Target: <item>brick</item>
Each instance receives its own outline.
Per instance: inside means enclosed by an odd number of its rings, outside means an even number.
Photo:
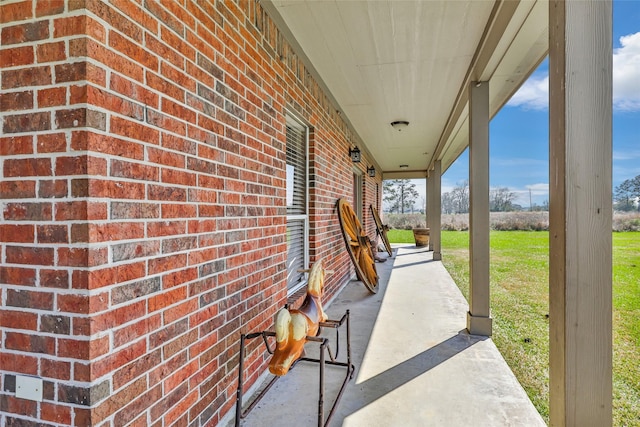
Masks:
[[[4,216],[5,220],[22,221],[48,221],[52,219],[51,204],[49,203],[6,203],[4,211]],[[35,196],[34,192],[33,196]]]
[[[117,262],[127,260],[131,260],[137,258],[153,256],[160,253],[160,243],[157,241],[145,241],[141,242],[130,242],[112,246],[113,262]]]
[[[36,231],[37,229],[37,237],[38,243],[67,243],[69,239],[68,238],[68,227],[65,225],[38,225]]]
[[[3,45],[9,45],[13,44],[37,41],[45,39],[49,37],[49,23],[46,19],[41,21],[30,22],[2,28],[1,36],[3,41]]]
[[[28,110],[33,108],[33,91],[26,91],[22,92],[11,92],[0,94],[0,111],[13,111]]]
[[[64,133],[54,133],[52,134],[37,135],[36,145],[37,151],[39,153],[49,153],[62,152],[66,151],[66,138]]]
[[[109,154],[121,157],[142,160],[144,159],[144,147],[140,144],[106,135],[99,135],[82,131],[76,131],[72,133],[71,149],[80,150],[93,151],[105,154]]]
[[[63,61],[67,58],[66,50],[66,46],[64,41],[40,44],[36,46],[36,54],[37,62],[40,63]]]
[[[13,242],[14,243],[34,243],[35,239],[34,226],[32,225],[20,225],[4,224],[0,224],[0,236],[2,236],[2,242],[5,243]]]
[[[36,4],[36,17],[48,16],[60,14],[64,11],[64,2],[60,0],[39,0]]]
[[[120,75],[114,73],[111,76],[110,85],[110,89],[124,96],[124,97],[132,99],[141,103],[151,108],[158,108],[159,100],[159,96],[145,87]]]
[[[157,349],[155,350],[143,355],[127,365],[123,363],[121,368],[116,367],[117,371],[114,373],[113,380],[114,388],[117,389],[152,370],[152,369],[161,364],[162,360],[161,349]]]
[[[162,246],[161,250],[163,254],[185,251],[197,247],[198,242],[196,236],[189,236],[187,237],[180,237],[164,239],[162,241]]]
[[[160,200],[168,202],[187,202],[187,192],[184,188],[180,188],[172,186],[149,185],[149,193],[148,200]]]
[[[88,219],[88,203],[85,201],[73,201],[71,202],[58,202],[54,204],[55,218],[56,221],[83,220]]]
[[[119,367],[125,365],[131,360],[135,360],[143,356],[147,351],[147,345],[145,340],[139,340],[134,343],[124,348],[111,352],[105,357],[97,361],[93,361],[91,368],[93,377],[100,377],[112,372]]]
[[[36,270],[28,268],[16,267],[0,266],[0,282],[7,284],[17,285],[22,286],[35,286],[36,282]]]
[[[33,17],[32,6],[32,1],[28,0],[25,1],[7,4],[0,4],[0,16],[2,16],[3,22],[15,22],[24,20]]]
[[[5,177],[17,177],[40,176],[48,176],[52,175],[51,163],[50,159],[44,158],[31,158],[27,159],[8,159],[4,161],[4,173]]]
[[[55,122],[57,129],[65,129],[81,127],[88,127],[100,130],[106,130],[106,114],[102,112],[80,108],[77,109],[59,110],[55,112]]]
[[[33,46],[19,46],[16,47],[5,49],[0,50],[0,65],[3,68],[18,66],[23,66],[35,63],[34,49]]]
[[[103,314],[94,315],[91,319],[91,333],[95,334],[104,331],[116,328],[124,324],[135,320],[146,315],[146,301],[138,301],[131,304],[116,308]]]
[[[90,56],[101,63],[117,72],[122,74],[138,82],[142,82],[144,78],[144,71],[143,67],[125,57],[105,48],[105,47],[89,39],[84,44],[74,45],[70,44],[70,53],[80,57],[87,56],[87,52],[91,52]]]
[[[128,162],[113,159],[115,160],[111,160],[110,175],[113,177],[134,179],[148,181],[159,181],[159,168],[154,166],[149,166],[144,164]]]
[[[89,224],[88,234],[88,238],[92,243],[114,241],[127,239],[140,239],[144,238],[144,224],[135,222],[126,223],[122,222],[110,222],[105,224]]]
[[[148,301],[148,308],[149,312],[151,312],[163,309],[186,297],[186,287],[182,286],[173,289],[169,291],[150,297]]]
[[[115,201],[111,203],[111,209],[110,213],[111,219],[143,219],[160,218],[160,206],[152,203],[134,202],[119,202]]]
[[[63,380],[67,380],[71,379],[71,363],[69,362],[56,360],[45,358],[41,358],[40,361],[41,366],[40,371],[40,376],[57,379]]]
[[[5,156],[12,155],[29,154],[33,154],[33,137],[30,135],[26,135],[22,136],[18,136],[0,137],[0,155]]]
[[[68,316],[56,315],[40,315],[40,332],[51,333],[61,335],[69,335],[71,330],[71,320]]]
[[[36,112],[34,113],[9,115],[5,116],[2,128],[4,133],[10,133],[33,132],[49,130],[51,127],[51,116],[49,112]]]
[[[185,155],[179,154],[165,150],[150,147],[147,149],[148,157],[148,161],[154,163],[160,164],[166,166],[170,166],[178,168],[184,168],[186,162]]]
[[[151,88],[155,90],[179,101],[184,102],[185,96],[185,90],[165,78],[161,77],[154,73],[150,72],[146,72],[145,74],[147,82]]]
[[[54,87],[52,88],[42,88],[37,91],[37,99],[38,107],[43,108],[49,107],[62,106],[66,104],[67,87]]]
[[[34,331],[37,329],[38,315],[32,312],[18,311],[14,311],[2,308],[4,309],[0,309],[0,325],[5,328],[19,330],[29,330]],[[0,353],[0,360],[2,357],[2,353]],[[2,363],[1,366],[6,367]],[[21,372],[28,373],[23,371],[17,371]]]
[[[162,319],[160,314],[156,314],[149,317],[141,319],[136,322],[115,330],[113,331],[114,341],[114,347],[119,347],[130,342],[132,342],[143,336],[147,335],[161,327]]]
[[[68,184],[67,180],[47,180],[45,181],[39,181],[38,193],[38,197],[43,198],[62,198],[68,196]]]
[[[149,277],[139,281],[119,286],[111,291],[111,303],[115,305],[121,304],[128,301],[132,301],[137,299],[157,292],[161,290],[161,283],[159,277]]]
[[[164,183],[187,186],[196,186],[196,174],[188,172],[180,171],[172,169],[163,168],[161,171],[161,181]]]
[[[93,270],[89,272],[89,281],[90,289],[95,289],[114,284],[139,279],[145,276],[146,271],[144,262],[135,262],[133,263],[120,265]]]
[[[41,287],[45,287],[63,289],[69,289],[69,274],[67,270],[55,270],[41,269],[39,273],[39,281]]]
[[[167,26],[180,35],[184,35],[184,26],[182,22],[174,16],[165,10],[158,2],[154,0],[149,1],[145,2],[145,7],[151,14],[157,18],[157,20]]]
[[[159,62],[157,57],[153,55],[149,55],[147,51],[137,43],[135,43],[127,39],[116,32],[111,32],[109,39],[109,46],[115,50],[123,54],[127,57],[149,69],[154,70],[158,69]]]
[[[126,407],[122,410],[116,413],[114,420],[114,425],[128,425],[130,421],[134,419],[138,414],[142,413],[155,402],[159,401],[162,397],[162,388],[160,384],[143,393],[133,394],[131,390],[127,390],[129,397]],[[151,427],[158,427],[158,425],[154,425]]]
[[[2,75],[2,89],[9,89],[23,87],[28,87],[50,85],[52,81],[51,67],[47,66],[42,66],[40,67],[32,67],[15,69],[3,70]]]
[[[169,273],[163,276],[162,281],[163,288],[167,289],[190,282],[197,279],[198,277],[196,268],[187,268],[189,269],[184,269],[174,272]]]
[[[48,292],[37,292],[29,290],[19,290],[7,289],[7,306],[38,309],[43,310],[52,310],[53,308],[54,297],[52,293]]]
[[[88,251],[90,250],[87,248],[74,248],[62,247],[57,249],[58,260],[57,264],[58,266],[77,267],[85,267],[89,266]]]
[[[61,64],[55,65],[56,84],[57,83],[73,82],[85,80],[87,72],[87,63],[83,61],[81,62],[69,62]]]
[[[40,405],[40,415],[42,420],[64,425],[71,425],[72,414],[71,413],[71,407],[64,405],[58,405],[47,402],[42,402]]]
[[[34,418],[37,416],[37,407],[36,402],[7,395],[3,395],[0,401],[0,412],[1,412],[7,415],[7,427],[41,427],[33,421],[22,420],[24,419],[11,417],[10,414],[18,414],[29,417]]]
[[[67,17],[59,18],[54,20],[54,37],[58,38],[76,35],[84,35],[87,30],[87,15],[78,15],[76,16]]]
[[[117,181],[110,181],[93,179],[87,184],[89,185],[88,192],[91,197],[117,199],[143,199],[145,195],[145,184],[142,183],[128,182],[124,184]]]
[[[60,384],[58,387],[58,400],[61,402],[87,406],[93,406],[108,396],[110,392],[110,384],[108,379],[98,384],[83,387],[64,384]]]
[[[159,237],[171,235],[177,235],[186,233],[186,221],[162,221],[160,222],[149,222],[147,225],[147,237]]]
[[[144,106],[140,104],[115,95],[99,88],[88,86],[86,89],[86,101],[94,106],[99,107],[116,112],[119,114],[133,118],[139,121],[144,120]]]
[[[184,268],[187,264],[187,254],[175,254],[173,255],[150,259],[148,262],[148,274],[156,274],[180,268]]]
[[[55,354],[55,338],[30,334],[25,334],[14,332],[6,332],[5,346],[7,349],[25,352],[46,354],[53,355]]]
[[[159,131],[148,126],[128,120],[112,116],[111,121],[110,131],[117,135],[157,145],[159,142]]]
[[[54,259],[54,253],[53,248],[32,247],[6,246],[6,259],[7,263],[16,264],[45,265],[53,265]]]

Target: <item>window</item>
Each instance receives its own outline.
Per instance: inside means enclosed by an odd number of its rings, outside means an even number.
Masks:
[[[308,264],[308,223],[307,200],[308,196],[307,173],[308,168],[307,151],[308,129],[303,124],[287,115],[286,126],[286,193],[287,215],[287,286],[290,293],[304,285],[307,275],[298,271],[305,268]]]
[[[354,211],[356,215],[359,219],[362,224],[363,222],[363,214],[362,210],[363,202],[363,179],[362,172],[358,169],[354,168],[353,175],[353,195]]]

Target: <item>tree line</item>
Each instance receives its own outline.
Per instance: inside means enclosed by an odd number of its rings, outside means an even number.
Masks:
[[[383,199],[386,204],[386,210],[392,213],[397,213],[424,212],[425,206],[416,206],[416,199],[419,195],[415,188],[415,184],[409,179],[401,179],[397,180],[385,180],[383,186]],[[451,191],[442,194],[441,202],[442,214],[469,213],[469,180],[464,180],[456,185]],[[489,201],[491,212],[498,212],[519,211],[523,210],[522,206],[515,203],[517,195],[507,187],[495,187],[490,190]],[[532,205],[531,210],[548,210],[548,201],[541,205]]]
[[[424,197],[422,197],[422,203],[418,206],[417,201],[420,196],[414,183],[408,179],[398,179],[396,180],[384,180],[383,185],[383,200],[387,211],[393,213],[403,213],[424,212],[426,207]],[[615,211],[640,211],[640,175],[624,181],[613,190],[613,205]],[[464,180],[456,185],[451,191],[443,193],[441,201],[442,214],[469,213],[469,180]],[[490,190],[489,200],[491,212],[522,211],[523,207],[515,203],[517,197],[515,192],[511,191],[508,187],[495,187]],[[541,205],[532,204],[529,210],[548,211],[548,199]]]

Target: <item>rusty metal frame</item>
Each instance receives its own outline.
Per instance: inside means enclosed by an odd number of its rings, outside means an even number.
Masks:
[[[350,313],[348,309],[340,320],[328,320],[319,323],[320,327],[332,328],[336,329],[336,351],[334,355],[329,345],[329,339],[320,336],[312,337],[307,335],[306,340],[310,342],[316,342],[320,344],[320,354],[319,359],[302,357],[292,364],[291,369],[300,361],[319,363],[319,386],[318,409],[318,427],[328,426],[346,387],[347,383],[352,379],[355,369],[351,359],[350,330]],[[241,335],[238,372],[238,387],[236,395],[236,406],[235,427],[239,427],[240,423],[266,394],[273,385],[280,377],[275,375],[244,411],[242,409],[243,400],[245,341],[261,337],[269,354],[273,354],[273,349],[269,346],[268,337],[275,337],[275,333],[271,331],[262,331],[253,333]],[[325,368],[327,364],[346,368],[346,374],[341,387],[325,421],[324,419],[324,382]],[[339,353],[339,329],[346,321],[347,347],[347,362],[342,362],[337,361]],[[330,357],[328,361],[325,357],[325,353]]]

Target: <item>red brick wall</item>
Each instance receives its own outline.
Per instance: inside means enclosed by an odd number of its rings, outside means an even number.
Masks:
[[[356,138],[257,1],[190,1],[6,0],[0,3],[0,153],[1,157],[0,293],[0,425],[38,421],[45,425],[215,425],[234,404],[239,333],[271,328],[273,314],[286,301],[285,115],[288,108],[310,125],[310,246],[312,262],[320,257],[337,273],[327,278],[327,300],[336,294],[353,272],[340,235],[334,205],[340,196],[352,200],[352,167],[348,154],[350,142]],[[15,398],[16,375],[36,375],[44,380],[43,402]],[[376,234],[367,207],[376,201],[376,179],[366,177],[367,157],[358,167],[365,173],[364,196],[365,224],[371,238]],[[257,343],[248,349],[249,387],[263,372],[267,358]]]

